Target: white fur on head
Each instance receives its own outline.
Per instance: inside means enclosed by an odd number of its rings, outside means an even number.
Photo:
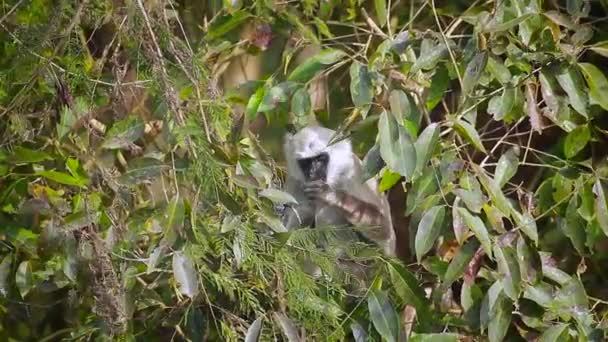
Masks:
[[[346,139],[329,146],[329,142],[335,133],[333,130],[319,126],[307,126],[295,134],[288,134],[285,136],[284,149],[285,156],[288,166],[288,170],[293,178],[303,180],[304,176],[297,163],[298,159],[314,157],[323,152],[327,152],[329,156],[329,163],[327,169],[327,183],[330,185],[337,185],[341,179],[351,179],[353,175],[354,160],[350,140]]]

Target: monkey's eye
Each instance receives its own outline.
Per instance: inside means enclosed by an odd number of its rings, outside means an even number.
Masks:
[[[329,157],[328,153],[324,152],[320,154],[319,154],[317,158],[320,161],[324,163],[327,163],[329,161]]]
[[[303,158],[301,159],[297,159],[298,164],[301,170],[306,173],[310,168],[312,163],[312,159],[310,158]]]

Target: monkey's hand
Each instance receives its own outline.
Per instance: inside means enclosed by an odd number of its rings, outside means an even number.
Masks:
[[[317,180],[313,181],[306,182],[303,186],[303,190],[307,197],[311,200],[324,200],[331,191],[330,187],[325,181],[321,180]]]

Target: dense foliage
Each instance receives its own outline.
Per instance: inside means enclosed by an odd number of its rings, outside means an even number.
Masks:
[[[166,0],[6,0],[0,4],[0,337],[1,341],[103,340],[321,340],[456,341],[460,340],[605,341],[608,322],[608,221],[608,122],[608,21],[607,1],[297,0],[214,1]],[[407,200],[393,204],[392,210],[410,219],[400,240],[401,260],[387,260],[374,249],[354,243],[347,250],[354,260],[371,266],[372,279],[359,279],[336,267],[334,250],[317,248],[319,238],[335,243],[331,229],[286,231],[279,218],[280,208],[293,199],[280,190],[283,177],[279,144],[285,123],[306,124],[312,117],[352,139],[369,176],[378,176],[382,192],[405,188]],[[260,69],[246,82],[226,82],[239,68],[229,68],[246,55],[259,62],[239,67]],[[304,258],[316,262],[327,276],[314,279],[301,268]],[[319,49],[308,58],[297,59],[298,52],[311,45]]]

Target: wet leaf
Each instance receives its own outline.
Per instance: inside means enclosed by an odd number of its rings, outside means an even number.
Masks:
[[[433,206],[430,210],[426,211],[419,223],[415,239],[415,249],[418,262],[420,262],[425,254],[432,249],[436,239],[439,237],[443,224],[445,213],[445,206]]]
[[[399,318],[396,312],[392,306],[386,294],[374,288],[370,293],[367,301],[371,320],[378,333],[387,341],[391,341],[395,342],[399,341],[400,332],[399,331],[400,324],[399,323]]]
[[[403,127],[398,125],[394,118],[385,111],[381,114],[378,126],[380,138],[380,153],[383,159],[391,170],[399,173],[410,180],[416,167],[416,151],[411,139]]]
[[[178,285],[180,293],[189,297],[189,298],[193,298],[199,293],[197,272],[196,272],[193,264],[189,257],[182,251],[175,251],[173,255],[172,267],[173,269],[173,275]]]

